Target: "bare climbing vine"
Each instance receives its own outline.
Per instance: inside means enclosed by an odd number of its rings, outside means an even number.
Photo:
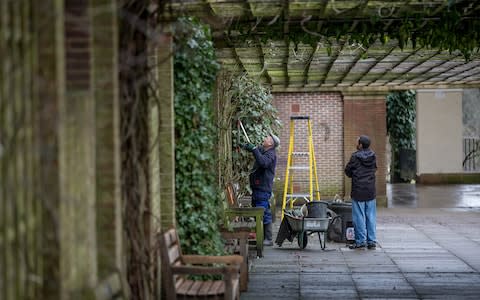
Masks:
[[[120,8],[120,47],[119,64],[120,68],[119,81],[120,91],[121,177],[124,229],[126,240],[127,278],[132,294],[132,299],[153,299],[155,294],[155,270],[157,255],[157,251],[151,237],[156,232],[156,228],[151,228],[152,218],[159,218],[153,214],[150,206],[149,189],[149,160],[151,148],[149,144],[149,109],[154,105],[159,105],[154,97],[157,85],[150,69],[157,67],[149,65],[149,45],[154,44],[156,35],[161,26],[155,15],[161,11],[165,1],[158,1],[155,10],[151,9],[151,1],[145,1],[131,0],[122,2]]]

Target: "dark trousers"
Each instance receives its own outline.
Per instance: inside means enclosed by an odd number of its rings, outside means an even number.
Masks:
[[[269,200],[272,194],[271,192],[256,191],[254,190],[252,194],[252,206],[257,207],[263,207],[264,209],[264,216],[263,223],[266,224],[271,224],[272,222],[272,217]]]

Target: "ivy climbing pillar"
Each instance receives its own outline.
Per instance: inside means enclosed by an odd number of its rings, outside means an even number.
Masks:
[[[386,207],[387,203],[386,194],[386,102],[386,94],[382,93],[351,93],[343,93],[344,107],[344,167],[348,162],[352,154],[356,149],[356,144],[358,136],[364,134],[369,136],[372,140],[371,149],[376,153],[377,157],[376,187],[377,197],[377,206],[382,207]],[[351,179],[345,176],[345,196],[349,198],[351,190]]]
[[[175,147],[174,124],[174,103],[173,72],[173,41],[171,33],[165,30],[159,37],[158,43],[157,62],[158,82],[159,120],[159,150],[160,198],[160,205],[161,227],[168,228],[175,225]]]

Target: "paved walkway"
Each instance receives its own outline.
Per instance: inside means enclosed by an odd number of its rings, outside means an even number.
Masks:
[[[379,209],[378,214],[377,227],[379,246],[376,250],[350,250],[342,243],[327,243],[327,251],[321,251],[317,235],[310,237],[306,249],[300,250],[295,239],[293,243],[285,241],[282,247],[267,247],[262,259],[252,259],[250,274],[249,291],[241,294],[241,299],[425,299],[480,299],[480,209],[471,208],[397,208]],[[274,238],[278,230],[278,220],[274,232]]]

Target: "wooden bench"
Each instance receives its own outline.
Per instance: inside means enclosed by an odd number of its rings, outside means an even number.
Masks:
[[[222,238],[226,240],[225,250],[229,253],[238,254],[243,257],[243,261],[241,265],[240,272],[240,292],[247,291],[248,287],[248,282],[249,278],[248,273],[248,266],[249,262],[248,255],[248,239],[250,232],[247,230],[240,230],[231,232],[225,230],[221,232]]]
[[[240,207],[251,207],[251,203],[252,199],[251,195],[244,195],[246,196],[238,197],[237,198],[237,203],[238,201]],[[272,195],[269,201],[271,205],[270,204],[270,208],[272,216],[272,223],[275,223],[276,219],[276,198],[274,193],[272,193]]]
[[[218,256],[182,255],[179,239],[175,229],[169,229],[164,233],[159,235],[162,276],[162,290],[165,291],[165,299],[171,300],[182,299],[214,299],[239,300],[240,290],[240,285],[239,281],[240,273],[240,266],[243,261],[242,257],[238,255]],[[222,275],[223,280],[211,280],[205,281],[188,279],[187,275]]]
[[[226,192],[227,202],[229,207],[225,210],[225,214],[227,218],[244,217],[249,218],[253,217],[255,220],[256,244],[257,256],[262,257],[263,255],[263,246],[264,234],[263,223],[264,207],[240,207],[239,203],[235,194],[234,189],[232,184],[227,184],[226,188]],[[234,228],[250,228],[249,223],[241,222],[230,222],[229,226]]]

